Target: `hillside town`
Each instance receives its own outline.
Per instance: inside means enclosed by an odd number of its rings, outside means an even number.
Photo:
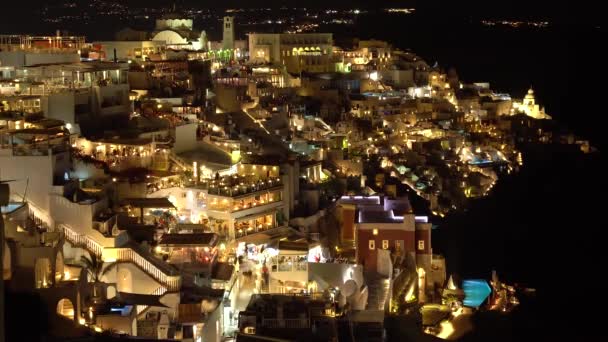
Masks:
[[[96,341],[101,336],[130,339],[196,342],[229,341],[386,341],[385,316],[417,316],[413,334],[420,340],[457,339],[472,328],[468,318],[479,309],[507,313],[518,305],[521,293],[534,291],[503,283],[492,269],[486,279],[463,279],[447,271],[450,260],[433,251],[433,220],[466,208],[470,200],[488,195],[502,176],[517,172],[526,160],[517,147],[518,141],[567,144],[586,153],[594,150],[587,141],[557,129],[530,87],[523,99],[492,90],[491,83],[465,83],[454,70],[430,64],[412,51],[402,51],[380,40],[353,40],[349,46],[337,46],[331,33],[249,33],[245,41],[236,38],[234,16],[222,18],[222,40],[211,41],[205,32],[194,29],[193,20],[177,12],[156,18],[154,31],[117,30],[114,41],[92,41],[58,31],[47,36],[0,35],[0,189],[3,285],[7,291],[34,293],[49,309],[52,335],[66,341]]]

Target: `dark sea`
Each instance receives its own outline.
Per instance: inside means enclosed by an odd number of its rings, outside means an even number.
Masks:
[[[507,324],[516,335],[504,336],[504,340],[522,340],[539,336],[567,336],[566,331],[578,337],[597,334],[592,327],[599,323],[599,317],[592,314],[596,295],[602,292],[603,286],[597,274],[604,271],[605,220],[605,198],[608,188],[606,166],[606,97],[606,52],[600,45],[607,40],[606,28],[563,21],[551,23],[545,28],[487,27],[470,18],[435,18],[431,15],[381,15],[361,17],[353,29],[337,31],[336,38],[354,36],[386,40],[403,49],[410,49],[432,64],[436,62],[443,68],[455,68],[460,78],[467,82],[489,82],[494,90],[510,93],[513,97],[522,97],[529,87],[533,87],[537,100],[556,121],[582,139],[588,139],[600,152],[584,154],[571,146],[521,145],[524,163],[519,172],[501,178],[489,196],[473,201],[467,210],[451,214],[442,219],[434,218],[438,228],[433,231],[433,252],[446,256],[447,270],[464,278],[490,278],[491,270],[496,270],[500,278],[511,284],[519,284],[537,289],[532,304],[526,304]],[[488,332],[477,340],[498,340],[496,333]]]

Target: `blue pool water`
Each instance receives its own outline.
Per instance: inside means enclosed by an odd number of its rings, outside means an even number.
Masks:
[[[464,280],[462,285],[465,296],[463,303],[465,306],[472,307],[479,307],[488,297],[491,293],[491,289],[486,280],[480,279],[472,279],[470,280]]]

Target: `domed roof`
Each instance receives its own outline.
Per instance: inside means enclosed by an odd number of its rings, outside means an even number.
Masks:
[[[531,88],[530,88],[527,93],[529,95],[533,95],[534,93],[533,89]]]

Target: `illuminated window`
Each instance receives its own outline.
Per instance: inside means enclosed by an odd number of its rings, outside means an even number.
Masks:
[[[418,243],[418,250],[424,250],[424,240],[419,240]]]
[[[401,248],[401,241],[395,241],[395,249],[400,250]]]
[[[384,249],[388,249],[389,247],[389,241],[387,240],[382,240],[382,248]]]
[[[373,229],[373,234],[374,236],[378,235],[378,229]]]
[[[374,250],[375,248],[375,240],[369,240],[369,248],[370,250]]]

